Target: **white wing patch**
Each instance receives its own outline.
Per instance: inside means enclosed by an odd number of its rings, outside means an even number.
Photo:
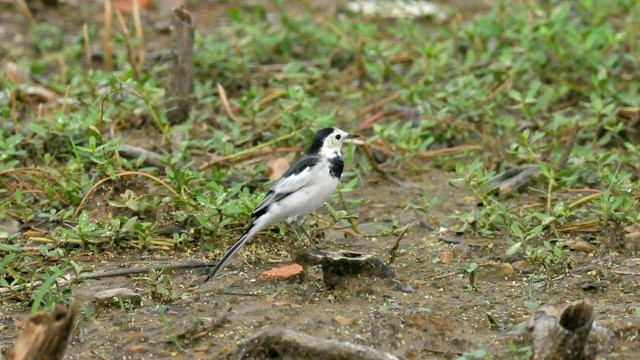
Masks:
[[[299,190],[307,185],[314,180],[310,174],[311,168],[309,167],[300,173],[281,178],[267,194],[263,200],[253,212],[253,214],[259,213],[259,212],[273,203],[285,197],[290,194]]]

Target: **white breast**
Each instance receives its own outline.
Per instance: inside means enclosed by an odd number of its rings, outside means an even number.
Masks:
[[[308,177],[312,180],[306,186],[276,203],[272,204],[273,210],[268,212],[274,214],[272,219],[268,222],[275,222],[290,218],[298,218],[306,216],[320,207],[327,201],[338,185],[339,179],[329,176],[329,167],[327,162],[323,161],[316,166],[303,172]]]

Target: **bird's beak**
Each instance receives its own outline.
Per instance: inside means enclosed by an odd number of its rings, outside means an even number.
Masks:
[[[348,139],[352,139],[360,137],[359,135],[351,134],[350,134],[345,138]]]

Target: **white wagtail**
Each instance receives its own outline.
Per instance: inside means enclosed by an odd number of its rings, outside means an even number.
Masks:
[[[324,204],[329,198],[338,185],[344,166],[344,162],[341,152],[341,147],[346,140],[358,137],[336,128],[330,127],[317,131],[307,153],[298,159],[284,174],[267,194],[260,204],[255,208],[251,215],[255,219],[239,240],[231,247],[205,279],[205,283],[218,273],[238,250],[251,238],[258,232],[275,223],[286,219],[301,243],[303,243],[297,230],[302,229],[306,237],[313,243],[312,239],[302,225],[306,216]]]

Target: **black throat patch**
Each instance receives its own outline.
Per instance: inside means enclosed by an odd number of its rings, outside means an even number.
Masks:
[[[340,179],[342,172],[343,172],[344,164],[343,158],[340,156],[336,156],[329,159],[329,167],[330,175],[335,178]]]

